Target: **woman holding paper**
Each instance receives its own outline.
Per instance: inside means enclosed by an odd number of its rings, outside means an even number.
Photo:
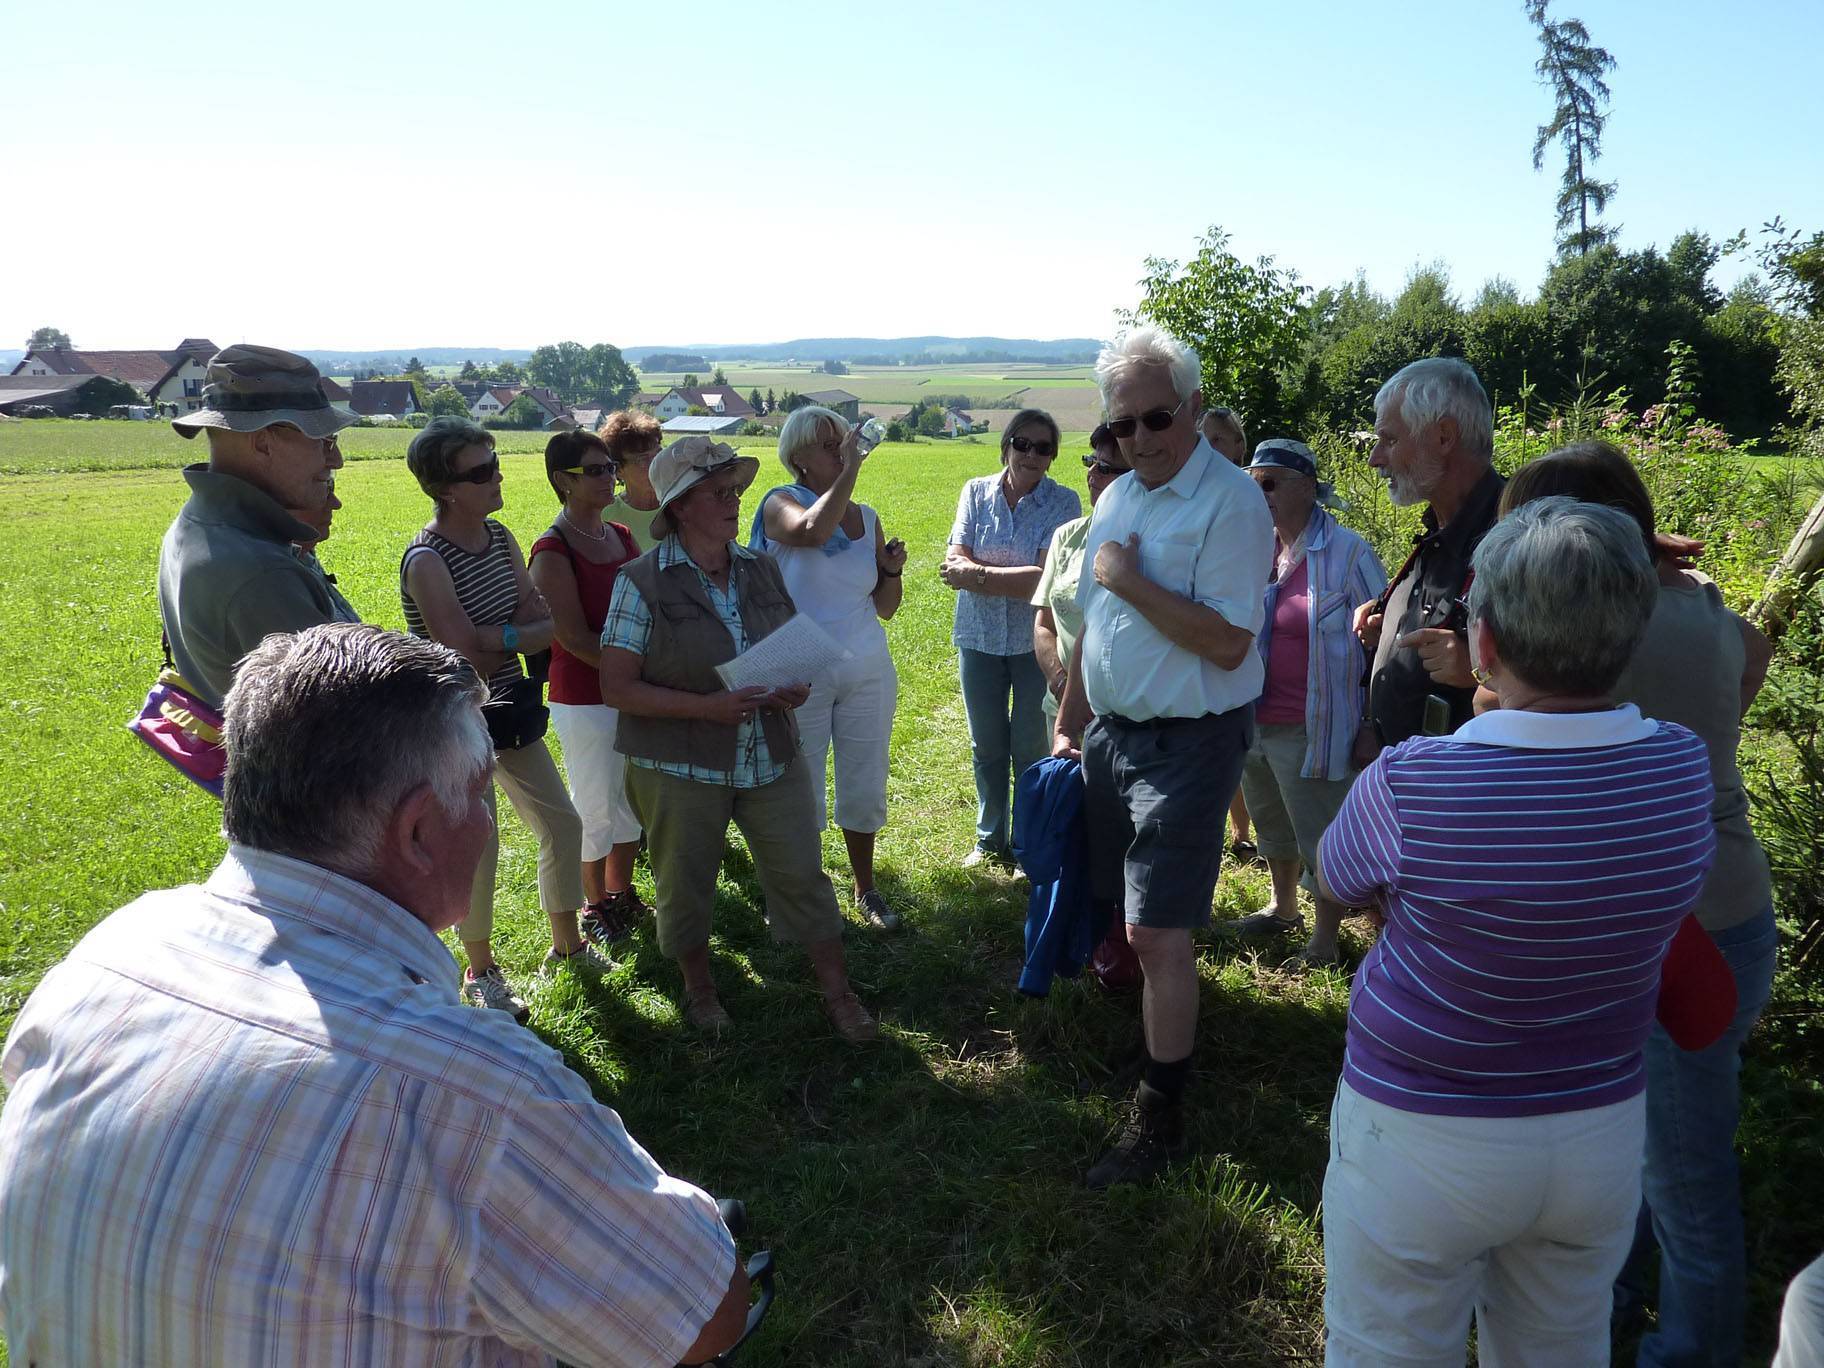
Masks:
[[[808,683],[724,687],[717,670],[788,624],[797,612],[775,561],[736,543],[740,496],[756,476],[758,461],[697,435],[674,443],[653,460],[650,472],[659,503],[652,524],[655,547],[621,569],[603,630],[599,674],[603,702],[621,711],[616,746],[628,757],[627,792],[646,834],[658,899],[657,924],[661,951],[680,963],[687,1020],[699,1030],[717,1034],[733,1025],[712,977],[708,943],[720,859],[705,856],[721,849],[731,819],[742,831],[766,897],[767,919],[776,938],[805,945],[837,1034],[857,1044],[876,1038],[878,1026],[850,988],[841,940],[842,921],[812,823],[810,766],[800,758],[794,710],[810,696]]]
[[[855,483],[866,454],[856,429],[828,408],[807,405],[792,412],[781,429],[778,451],[794,482],[769,490],[756,513],[749,545],[775,558],[794,602],[851,655],[813,685],[808,701],[797,712],[803,754],[810,772],[819,829],[826,819],[824,764],[834,742],[837,819],[850,860],[854,901],[871,925],[890,931],[900,919],[874,884],[874,856],[877,833],[885,825],[889,743],[897,697],[897,675],[882,625],[900,606],[906,552],[902,541],[885,539],[875,510],[852,499]]]

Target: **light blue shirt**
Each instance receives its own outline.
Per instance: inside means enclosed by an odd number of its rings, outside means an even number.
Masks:
[[[1082,515],[1079,496],[1047,476],[1010,508],[1002,489],[1001,473],[968,480],[961,493],[948,544],[967,547],[976,561],[992,567],[1040,567],[1055,528]],[[1036,610],[1023,598],[984,595],[966,589],[957,592],[952,641],[958,648],[1009,656],[1032,652],[1032,628]]]
[[[1095,713],[1142,721],[1163,717],[1189,718],[1226,712],[1257,700],[1264,687],[1264,667],[1258,650],[1249,650],[1236,670],[1225,670],[1172,642],[1131,605],[1096,582],[1093,569],[1096,550],[1105,542],[1124,543],[1137,532],[1143,575],[1158,585],[1217,611],[1231,625],[1258,635],[1264,622],[1265,592],[1273,561],[1274,531],[1266,503],[1253,478],[1221,456],[1201,437],[1183,467],[1170,481],[1150,490],[1130,471],[1105,489],[1093,509],[1077,595],[1085,619],[1079,650],[1088,700]]]

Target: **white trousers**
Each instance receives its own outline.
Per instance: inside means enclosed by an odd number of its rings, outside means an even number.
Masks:
[[[1789,1286],[1783,1302],[1779,1346],[1770,1368],[1815,1368],[1824,1362],[1824,1256],[1820,1256],[1798,1274]]]
[[[813,687],[806,703],[797,710],[801,749],[811,771],[819,830],[826,824],[826,760],[833,743],[835,754],[836,824],[844,830],[873,833],[885,825],[887,810],[888,747],[897,700],[897,675],[891,656],[884,647],[843,662]]]
[[[604,705],[574,705],[551,703],[548,710],[559,737],[573,804],[582,822],[582,860],[589,863],[606,857],[614,845],[639,840],[642,828],[628,801],[625,789],[625,757],[614,748],[619,711]]]
[[[1326,1365],[1398,1365],[1402,1368],[1462,1368],[1473,1309],[1482,1368],[1607,1368],[1611,1287],[1630,1249],[1639,1205],[1644,1142],[1644,1095],[1610,1106],[1538,1117],[1472,1118],[1418,1114],[1371,1101],[1341,1082],[1332,1107],[1330,1158],[1324,1185]]]

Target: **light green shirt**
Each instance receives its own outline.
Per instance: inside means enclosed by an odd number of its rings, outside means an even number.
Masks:
[[[1085,516],[1061,525],[1054,531],[1040,581],[1030,602],[1036,607],[1050,608],[1057,637],[1060,664],[1067,669],[1082,630],[1083,616],[1076,597],[1087,542],[1090,518]],[[1055,720],[1059,701],[1048,688],[1042,703],[1047,717]]]
[[[617,497],[604,511],[603,516],[605,520],[622,524],[633,533],[639,550],[643,552],[652,548],[656,541],[651,532],[651,524],[658,510],[643,511],[631,507],[621,497]]]

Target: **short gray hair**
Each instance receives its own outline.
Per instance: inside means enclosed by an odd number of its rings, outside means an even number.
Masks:
[[[1487,622],[1503,662],[1527,684],[1557,693],[1597,696],[1614,688],[1644,634],[1658,598],[1658,579],[1635,520],[1620,510],[1560,495],[1535,500],[1511,511],[1487,533],[1476,552],[1468,605],[1470,620]]]
[[[408,467],[425,493],[434,499],[454,480],[456,456],[472,445],[486,445],[490,450],[496,446],[493,434],[470,419],[446,415],[434,418],[414,436],[407,449],[406,455]]]
[[[331,623],[292,634],[270,634],[241,661],[224,705],[227,768],[223,792],[223,832],[227,840],[354,874],[373,871],[390,814],[409,793],[426,783],[451,817],[463,812],[470,788],[492,761],[492,744],[480,711],[487,689],[466,659],[436,643],[360,623]]]
[[[1401,419],[1408,428],[1415,431],[1448,416],[1456,421],[1461,445],[1473,455],[1493,457],[1493,410],[1487,393],[1473,369],[1459,358],[1433,356],[1410,363],[1384,383],[1375,396],[1374,409],[1378,418],[1388,403],[1398,400]]]
[[[781,427],[778,444],[778,454],[786,469],[797,478],[801,475],[791,459],[797,452],[820,441],[819,424],[824,420],[830,421],[835,427],[839,439],[847,434],[851,425],[841,415],[826,407],[818,405],[804,405],[790,413]]]
[[[1201,362],[1192,348],[1160,327],[1149,325],[1131,332],[1102,349],[1095,364],[1095,378],[1106,410],[1113,387],[1133,369],[1143,367],[1165,367],[1169,369],[1174,391],[1181,402],[1188,401],[1201,388]]]

